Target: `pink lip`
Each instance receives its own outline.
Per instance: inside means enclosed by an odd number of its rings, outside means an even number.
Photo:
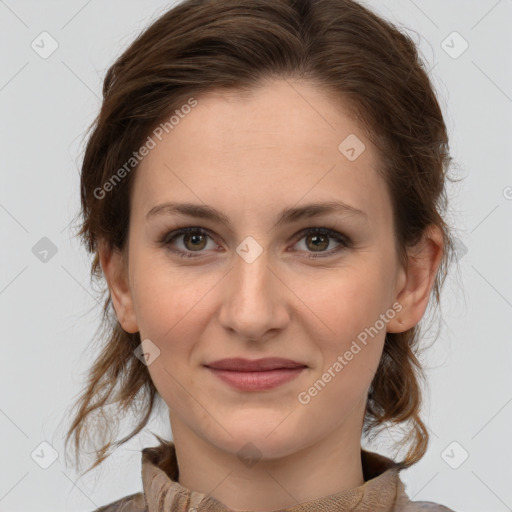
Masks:
[[[249,391],[260,391],[274,388],[287,382],[298,376],[306,367],[299,368],[285,369],[284,368],[265,371],[249,372],[244,372],[225,370],[221,370],[210,368],[208,369],[223,381],[240,390]]]
[[[297,377],[307,366],[301,363],[287,359],[279,358],[266,358],[253,361],[241,358],[232,358],[228,359],[224,359],[205,365],[212,373],[226,383],[237,389],[247,391],[260,391],[274,388],[287,382]]]
[[[279,357],[271,357],[254,360],[252,360],[236,357],[238,358],[227,358],[219,360],[206,364],[205,366],[212,368],[223,370],[242,371],[246,371],[250,372],[271,370],[285,368],[295,368],[308,366],[303,363]]]

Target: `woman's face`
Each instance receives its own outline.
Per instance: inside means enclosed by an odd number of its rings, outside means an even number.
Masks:
[[[197,106],[184,109],[173,129],[162,134],[136,171],[131,207],[128,253],[127,289],[114,302],[121,323],[128,332],[138,331],[150,356],[148,368],[156,388],[169,407],[172,431],[188,432],[235,455],[249,442],[256,446],[260,456],[270,458],[288,455],[328,437],[359,443],[367,393],[381,356],[386,331],[397,325],[399,298],[405,275],[397,260],[391,202],[383,179],[379,176],[376,150],[343,108],[315,86],[301,82],[275,81],[249,95],[221,91],[197,97]],[[227,383],[205,365],[221,359],[238,357],[253,360],[270,357],[287,358],[305,365],[292,379],[268,389],[239,389]],[[178,205],[194,205],[202,216],[180,213]],[[192,235],[175,232],[192,226],[203,231]],[[306,207],[336,202],[341,205],[336,209]],[[331,232],[303,233],[309,228],[322,228]],[[159,208],[166,203],[173,203],[177,208]],[[207,213],[215,211],[222,221]]]

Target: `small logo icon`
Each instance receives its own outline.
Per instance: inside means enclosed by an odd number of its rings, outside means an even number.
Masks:
[[[454,242],[454,247],[455,259],[458,261],[464,257],[467,254],[468,250],[467,246],[458,238],[454,236],[453,244]]]
[[[48,237],[42,237],[32,248],[32,253],[43,263],[47,263],[58,251],[57,247]]]
[[[57,41],[47,32],[43,31],[32,41],[31,46],[34,51],[43,59],[49,58],[57,49],[59,45]]]
[[[31,454],[31,458],[43,469],[47,469],[57,460],[58,456],[58,452],[47,441],[43,441],[35,448]]]
[[[160,356],[160,350],[157,345],[148,338],[145,338],[141,343],[134,351],[134,355],[143,363],[148,367],[156,358]]]
[[[255,261],[259,257],[263,251],[263,249],[259,243],[252,237],[248,236],[240,243],[236,249],[236,251],[247,263],[251,263]]]
[[[242,462],[248,467],[252,467],[260,460],[262,455],[259,449],[252,442],[248,442],[237,452],[237,456],[241,462]]]
[[[366,148],[365,144],[354,134],[350,134],[342,141],[338,147],[338,150],[350,161],[354,161],[363,153]]]
[[[466,461],[470,454],[463,448],[461,444],[456,441],[453,441],[442,451],[441,456],[446,463],[453,469],[457,469]]]
[[[457,59],[467,50],[469,46],[468,42],[464,39],[462,35],[456,31],[455,31],[450,34],[443,40],[441,44],[441,48],[453,59]]]

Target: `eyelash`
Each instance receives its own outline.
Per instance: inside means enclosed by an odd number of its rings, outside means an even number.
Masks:
[[[352,241],[347,237],[335,231],[328,228],[307,228],[298,233],[296,243],[308,235],[323,235],[334,239],[338,242],[343,245],[322,255],[318,254],[306,256],[306,258],[313,259],[328,257],[348,249],[352,247]],[[208,230],[198,227],[185,227],[165,234],[159,241],[160,244],[167,247],[181,258],[195,258],[200,256],[193,255],[193,252],[187,252],[171,247],[172,242],[177,238],[184,235],[189,234],[205,235],[213,239]]]

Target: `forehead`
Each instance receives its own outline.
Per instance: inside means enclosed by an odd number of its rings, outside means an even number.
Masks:
[[[178,122],[160,136],[161,141],[154,137],[156,145],[142,161],[136,172],[132,208],[142,215],[159,202],[171,201],[186,196],[188,200],[206,202],[226,211],[230,200],[243,196],[245,207],[271,208],[284,203],[294,204],[301,200],[344,200],[358,208],[374,210],[385,207],[386,193],[383,181],[378,172],[379,160],[375,149],[367,139],[360,124],[355,121],[349,109],[317,86],[308,83],[279,80],[252,91],[217,90],[196,96],[197,105],[176,117]]]

